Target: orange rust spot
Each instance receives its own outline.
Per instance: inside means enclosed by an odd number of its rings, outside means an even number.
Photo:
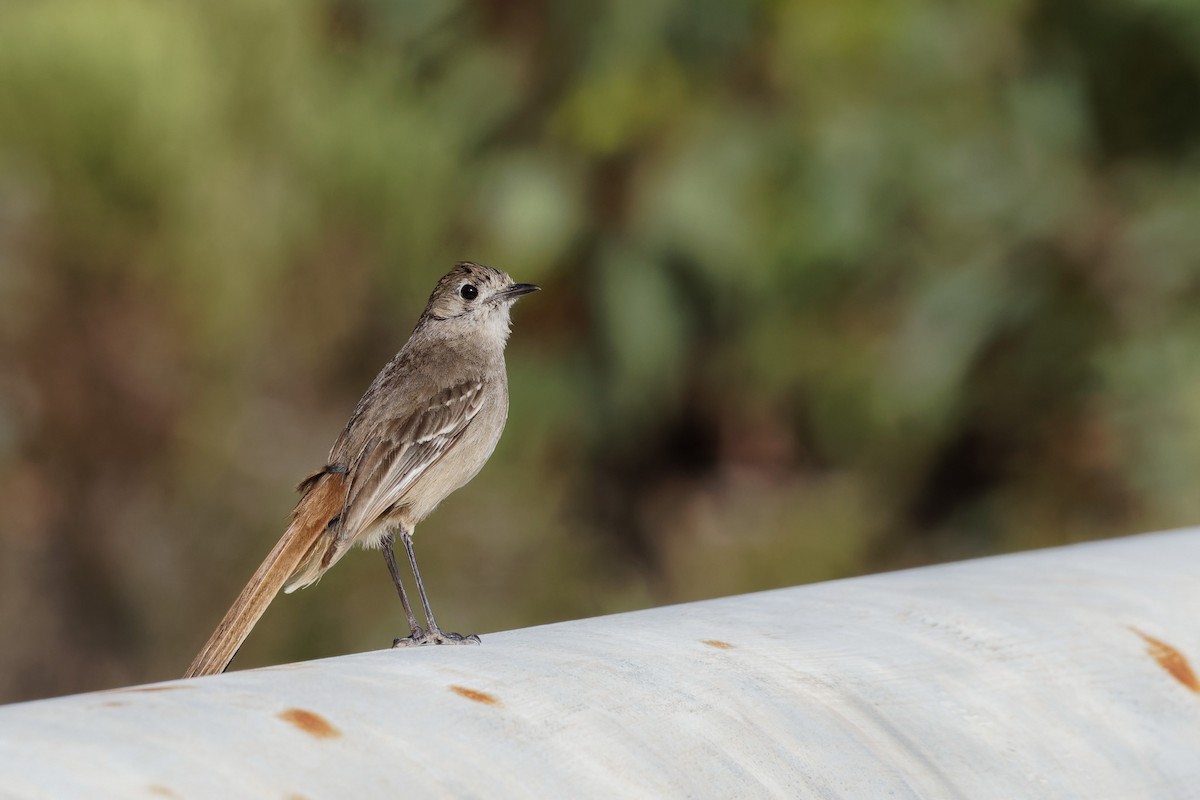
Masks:
[[[735,646],[722,640],[703,640],[702,643],[718,649],[731,649]]]
[[[1161,667],[1173,677],[1190,690],[1200,694],[1200,683],[1185,656],[1173,647],[1135,628],[1129,628],[1148,644],[1147,653],[1154,658]]]
[[[100,704],[101,707],[105,707],[109,708],[116,707],[124,707],[130,704],[126,702],[115,701],[111,701]]]
[[[319,715],[313,712],[296,708],[292,708],[279,713],[278,717],[305,732],[317,738],[332,738],[341,736],[341,731]]]
[[[180,685],[168,685],[164,686],[154,686],[127,688],[112,690],[113,693],[149,693],[164,692],[189,689],[192,687]]]
[[[501,701],[494,696],[488,693],[455,685],[450,685],[450,690],[463,697],[471,700],[477,702],[490,705],[501,705]]]
[[[152,784],[147,787],[149,792],[157,796],[169,798],[177,798],[180,796],[167,787],[157,784]]]

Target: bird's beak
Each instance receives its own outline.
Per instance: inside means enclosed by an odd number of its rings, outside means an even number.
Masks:
[[[499,293],[499,296],[505,299],[515,299],[521,296],[540,290],[539,286],[532,284],[514,284]]]

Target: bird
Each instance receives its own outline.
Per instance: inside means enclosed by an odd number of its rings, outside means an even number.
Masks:
[[[419,571],[413,545],[414,528],[450,494],[467,483],[483,468],[500,439],[508,414],[508,388],[504,351],[511,329],[511,308],[520,297],[540,289],[535,284],[515,283],[506,272],[466,260],[458,263],[437,283],[409,339],[369,385],[331,449],[326,464],[297,485],[300,497],[285,532],[248,582],[189,667],[185,678],[223,673],[280,589],[287,593],[314,583],[354,545],[380,549],[408,620],[410,635],[393,640],[393,648],[433,644],[479,644],[480,637],[441,631],[435,620]],[[393,549],[397,536],[405,549],[425,616],[425,626],[419,625],[402,581]]]

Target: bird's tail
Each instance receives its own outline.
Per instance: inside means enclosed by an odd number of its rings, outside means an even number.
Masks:
[[[304,564],[312,561],[323,544],[330,521],[342,511],[346,495],[347,483],[345,474],[324,472],[314,476],[300,485],[304,494],[297,506],[290,524],[280,540],[258,568],[188,669],[184,677],[197,677],[224,672],[249,633],[285,582]]]

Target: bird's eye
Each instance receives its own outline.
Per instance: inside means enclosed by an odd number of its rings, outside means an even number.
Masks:
[[[478,289],[473,285],[468,283],[461,286],[460,293],[461,297],[467,300],[474,300],[478,295]]]

